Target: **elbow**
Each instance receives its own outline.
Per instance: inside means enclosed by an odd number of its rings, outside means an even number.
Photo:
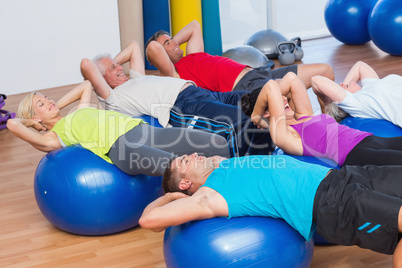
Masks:
[[[14,134],[14,130],[16,125],[16,123],[14,119],[8,119],[6,125],[8,129],[9,129],[12,134]]]
[[[82,59],[82,60],[80,64],[81,72],[84,75],[85,72],[90,68],[91,60],[90,60],[86,58]]]
[[[158,52],[160,44],[156,41],[151,41],[148,45],[145,52],[147,58],[150,63],[152,64],[152,61],[153,55],[158,55]]]
[[[133,47],[138,47],[139,49],[139,43],[135,40],[134,40],[130,41],[130,43],[128,45],[128,46]]]
[[[192,22],[191,20],[191,25],[194,27],[201,28],[201,26],[198,20],[193,20]]]
[[[148,229],[155,232],[160,232],[165,230],[166,229],[158,225],[158,220],[152,217],[153,216],[148,214],[146,215],[142,215],[140,219],[139,220],[139,225],[144,229]]]

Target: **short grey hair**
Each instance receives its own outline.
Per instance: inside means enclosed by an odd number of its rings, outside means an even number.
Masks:
[[[104,54],[100,54],[94,57],[92,61],[93,61],[99,70],[102,75],[102,76],[106,74],[106,67],[100,62],[105,58],[112,58],[111,55],[112,54],[106,53],[102,53]]]
[[[150,43],[150,42],[158,40],[157,39],[157,38],[163,35],[165,35],[169,36],[171,35],[167,32],[163,30],[160,30],[158,31],[148,39],[145,45],[145,50],[146,50],[148,46]]]
[[[342,109],[338,107],[335,103],[331,102],[330,104],[326,105],[325,110],[326,108],[326,113],[335,119],[338,123],[342,121],[342,120],[350,114],[347,113]]]

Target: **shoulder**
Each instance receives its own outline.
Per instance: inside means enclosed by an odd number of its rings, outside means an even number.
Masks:
[[[228,206],[226,202],[226,201],[222,195],[213,189],[208,187],[201,187],[197,192],[192,195],[193,201],[199,206],[208,211],[209,211],[210,215],[214,217],[221,216],[221,217],[228,216]]]

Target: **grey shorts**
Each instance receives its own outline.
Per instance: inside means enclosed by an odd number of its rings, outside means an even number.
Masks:
[[[398,219],[399,211],[402,205],[402,166],[366,166],[362,167],[356,166],[344,166],[342,169],[334,170],[323,180],[318,189],[315,197],[313,209],[313,219],[317,224],[317,232],[330,243],[345,245],[357,245],[363,248],[367,248],[380,253],[389,254],[393,253],[400,239],[400,235],[398,231]]]
[[[297,73],[298,65],[292,65],[272,70],[269,66],[264,66],[257,68],[255,68],[244,75],[240,81],[238,82],[233,91],[253,91],[257,89],[261,89],[269,80],[276,79],[281,79],[289,72]]]

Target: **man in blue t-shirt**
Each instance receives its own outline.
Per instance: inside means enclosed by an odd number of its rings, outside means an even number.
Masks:
[[[400,235],[402,231],[402,181],[399,177],[402,173],[402,166],[345,166],[341,169],[331,169],[318,165],[302,162],[290,156],[283,155],[271,156],[251,156],[227,159],[216,156],[208,158],[195,154],[176,157],[165,171],[162,185],[166,194],[147,206],[139,222],[142,227],[160,232],[170,226],[177,225],[190,221],[219,217],[263,216],[283,219],[303,236],[306,240],[310,240],[316,229],[321,236],[331,243],[346,245],[355,245],[385,254],[394,254],[394,265],[402,265],[402,247],[399,242]]]

